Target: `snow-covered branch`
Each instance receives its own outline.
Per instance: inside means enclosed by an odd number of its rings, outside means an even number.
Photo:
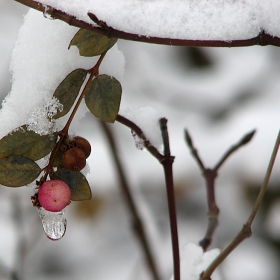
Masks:
[[[155,23],[143,18],[138,14],[139,20],[143,25],[138,26],[131,22],[132,19],[122,19],[118,16],[118,22],[114,25],[101,17],[95,13],[89,11],[90,7],[86,8],[79,1],[80,9],[75,9],[74,5],[72,6],[60,1],[44,0],[37,1],[31,0],[16,0],[16,1],[39,11],[43,12],[45,16],[54,19],[58,19],[77,27],[90,30],[103,35],[127,40],[167,45],[198,47],[238,47],[258,45],[263,46],[269,45],[280,46],[280,38],[277,36],[279,31],[274,29],[276,19],[273,19],[273,14],[264,16],[260,13],[261,7],[258,7],[257,2],[252,7],[240,6],[236,7],[230,6],[228,2],[229,7],[219,5],[207,6],[187,7],[186,10],[189,14],[181,15],[180,22],[178,26],[178,19],[170,22],[170,18],[166,11],[169,6],[167,5],[165,9],[166,13],[161,15]],[[201,12],[194,18],[192,8],[196,10],[206,8],[210,10],[209,13],[205,12]],[[115,6],[111,13],[109,8],[106,16],[110,16],[115,13],[117,8]],[[117,26],[119,22],[128,23],[126,24],[134,27],[130,28],[121,24],[119,28]],[[275,8],[270,7],[272,13],[279,10],[277,4]],[[262,17],[271,19],[271,21],[266,21],[262,22]],[[177,14],[172,14],[171,18],[177,18]],[[177,31],[172,30],[175,24]],[[177,4],[170,1],[174,7]],[[267,28],[261,24],[268,24]],[[148,6],[142,7],[142,9],[149,8]],[[255,20],[258,14],[259,20]],[[224,11],[227,11],[222,15],[220,14]],[[231,18],[232,14],[237,15]],[[164,1],[165,5],[169,1]],[[201,22],[205,23],[201,27]],[[163,8],[159,5],[158,9]],[[237,13],[242,12],[241,16]],[[169,27],[168,23],[173,27]],[[271,29],[268,33],[267,29]],[[162,30],[166,31],[163,34]],[[240,16],[242,19],[240,23]]]

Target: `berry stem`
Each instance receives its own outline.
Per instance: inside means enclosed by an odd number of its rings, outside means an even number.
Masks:
[[[104,52],[99,58],[95,66],[89,70],[90,76],[77,102],[67,122],[65,126],[62,130],[62,133],[68,134],[68,131],[71,123],[86,93],[94,77],[98,76],[99,69],[100,65],[104,58],[107,52]]]
[[[86,93],[91,82],[94,78],[94,77],[98,76],[99,70],[99,68],[107,52],[104,52],[99,58],[95,66],[88,71],[90,75],[81,93],[77,102],[74,107],[70,116],[66,124],[63,129],[59,132],[57,132],[60,138],[58,142],[57,142],[53,151],[50,157],[49,163],[48,164],[44,169],[45,173],[41,179],[40,181],[42,182],[46,181],[48,175],[52,172],[53,172],[53,166],[55,159],[62,144],[64,140],[68,135],[69,128],[78,109]]]

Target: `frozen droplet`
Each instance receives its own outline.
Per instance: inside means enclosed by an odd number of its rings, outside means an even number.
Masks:
[[[48,238],[55,241],[61,239],[64,235],[66,230],[67,222],[66,218],[64,216],[65,212],[64,210],[59,212],[50,212],[46,210],[42,207],[38,208],[38,213],[40,218],[42,222],[43,229]]]
[[[53,20],[54,19],[55,19],[52,15],[53,10],[54,9],[48,6],[44,5],[43,4],[44,9],[43,14],[45,18]]]
[[[139,150],[143,150],[145,147],[145,141],[140,137],[132,130],[131,132],[133,137],[135,141],[136,148]]]

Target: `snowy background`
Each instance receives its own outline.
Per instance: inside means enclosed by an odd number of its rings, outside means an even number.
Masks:
[[[219,227],[214,237],[212,248],[224,248],[241,228],[250,213],[252,199],[261,184],[279,127],[280,49],[273,47],[257,47],[222,49],[213,48],[195,49],[144,44],[119,40],[118,47],[125,59],[125,71],[122,79],[123,93],[121,112],[144,112],[143,107],[150,106],[146,111],[151,113],[151,107],[168,120],[168,124],[172,154],[176,156],[174,171],[178,209],[180,243],[182,248],[187,242],[197,243],[203,236],[207,224],[205,191],[204,182],[197,167],[186,146],[183,135],[183,129],[187,127],[206,166],[212,167],[228,147],[235,143],[246,133],[256,128],[257,133],[250,144],[241,149],[228,160],[221,170],[217,183],[217,202],[220,209]],[[96,119],[87,112],[80,125],[76,126],[75,133],[89,139],[92,145],[92,153],[88,161],[91,172],[88,176],[94,198],[89,202],[73,202],[66,210],[68,223],[66,235],[61,241],[52,242],[44,236],[37,213],[30,203],[31,188],[16,189],[0,187],[0,280],[13,279],[13,273],[19,273],[21,279],[79,279],[83,280],[92,279],[145,280],[150,278],[143,261],[140,249],[129,224],[129,216],[118,188],[116,174],[111,162],[106,140]],[[113,129],[127,173],[143,218],[146,222],[163,279],[171,279],[172,269],[169,226],[162,168],[149,153],[137,150],[129,130],[119,124],[113,124]],[[264,206],[253,226],[253,236],[238,247],[215,274],[213,280],[246,280],[279,279],[280,192],[278,171],[280,164],[278,159]],[[12,49],[27,9],[14,1],[0,0],[0,94],[3,99],[11,89],[11,75],[9,71]],[[1,111],[1,137],[11,120],[6,118]],[[56,60],[57,69],[63,68],[63,61]],[[44,22],[53,24],[38,13]],[[24,111],[24,104],[20,104],[18,110]],[[25,83],[32,88],[31,80]],[[74,50],[70,50],[68,55],[73,55]],[[152,121],[149,114],[146,122]]]

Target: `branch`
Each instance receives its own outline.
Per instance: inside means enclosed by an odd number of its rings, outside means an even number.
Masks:
[[[156,266],[148,241],[140,215],[137,210],[136,206],[131,193],[127,178],[124,171],[124,168],[119,157],[117,149],[117,145],[113,135],[112,131],[109,126],[109,125],[101,121],[100,123],[109,143],[109,146],[118,172],[119,180],[119,185],[126,201],[128,207],[132,216],[133,222],[133,227],[142,247],[143,250],[146,257],[146,261],[154,280],[160,280],[160,275]]]
[[[216,165],[214,168],[214,170],[218,171],[218,170],[230,155],[244,145],[245,145],[251,140],[254,135],[256,131],[257,130],[253,130],[253,131],[245,135],[238,143],[234,145],[230,148]]]
[[[141,129],[135,124],[131,121],[122,116],[118,115],[115,120],[127,126],[135,132],[138,136],[144,140],[144,145],[151,154],[160,162],[164,169],[165,178],[167,194],[168,202],[169,213],[171,236],[172,242],[173,258],[174,280],[180,280],[180,260],[179,245],[177,225],[177,220],[174,190],[173,173],[172,168],[174,157],[170,155],[169,137],[167,127],[167,119],[164,118],[159,121],[161,130],[164,148],[164,155],[160,154],[154,146],[149,142]]]
[[[81,20],[79,20],[73,16],[47,5],[42,4],[33,0],[14,0],[32,8],[48,14],[52,18],[62,20],[70,25],[89,30],[96,32],[96,33],[110,37],[134,41],[150,43],[166,45],[180,46],[197,47],[240,47],[258,45],[265,46],[269,45],[280,46],[280,38],[272,36],[268,34],[263,31],[259,33],[259,35],[253,38],[242,40],[223,41],[219,40],[193,40],[183,39],[163,38],[130,33],[115,29],[112,27],[108,26],[106,22],[100,20],[92,13],[88,13],[88,15],[93,21],[98,26],[95,26]]]
[[[169,214],[171,234],[173,254],[174,278],[174,280],[180,280],[180,254],[179,249],[178,230],[177,221],[176,208],[174,192],[174,188],[173,173],[172,167],[175,157],[171,156],[169,142],[169,137],[167,127],[167,119],[163,118],[160,121],[160,125],[162,136],[164,148],[164,158],[161,162],[164,169],[165,178],[167,195],[168,202]]]
[[[196,148],[194,147],[192,139],[190,135],[186,129],[185,131],[185,138],[186,142],[189,147],[190,151],[200,168],[206,183],[208,210],[207,217],[208,215],[208,224],[206,232],[204,237],[199,243],[205,252],[212,242],[213,235],[218,225],[218,221],[219,209],[216,204],[215,193],[215,181],[218,175],[218,170],[230,155],[241,147],[249,142],[252,138],[255,132],[255,130],[247,134],[236,144],[231,147],[222,157],[213,169],[205,168],[205,167],[200,157]]]
[[[264,179],[263,183],[260,190],[254,206],[250,215],[246,223],[241,230],[233,240],[221,253],[210,265],[201,276],[200,280],[210,280],[210,277],[214,271],[226,258],[243,240],[251,236],[252,234],[251,230],[251,226],[253,222],[262,201],[265,194],[272,171],[277,154],[279,148],[280,142],[280,131],[279,131],[270,160],[268,166]]]

